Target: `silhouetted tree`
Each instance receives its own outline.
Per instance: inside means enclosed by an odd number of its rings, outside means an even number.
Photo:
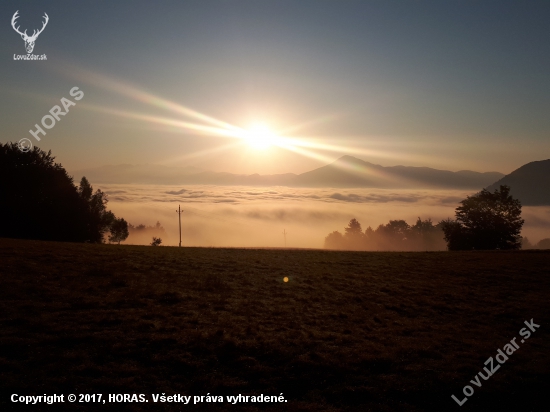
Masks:
[[[81,198],[85,200],[86,202],[90,202],[93,194],[93,188],[89,182],[85,177],[82,177],[80,184],[78,188],[78,193],[80,194]]]
[[[160,246],[161,242],[162,244],[162,239],[160,238],[154,237],[153,236],[152,241],[150,245],[153,246]]]
[[[353,236],[356,235],[361,234],[362,232],[361,224],[354,218],[350,220],[350,221],[345,229],[345,234]]]
[[[103,242],[103,235],[114,219],[114,215],[105,209],[106,197],[100,190],[94,195],[91,187],[87,181],[77,189],[74,184],[73,180],[61,165],[54,162],[55,158],[50,153],[35,147],[28,152],[22,152],[16,143],[0,144],[0,220],[0,237],[83,242]]]
[[[375,239],[377,243],[377,248],[381,250],[407,250],[407,241],[408,239],[410,226],[403,220],[390,220],[388,224],[384,225],[379,225],[375,232]]]
[[[345,229],[344,240],[345,248],[353,250],[364,250],[364,235],[361,226],[361,224],[354,218],[349,221],[348,225]]]
[[[342,234],[339,231],[335,231],[326,236],[325,240],[324,247],[328,249],[343,249],[344,247],[344,239]]]
[[[501,185],[499,189],[492,193],[484,189],[472,196],[468,196],[455,211],[456,220],[447,220],[440,222],[448,245],[448,250],[460,250],[475,249],[480,250],[503,249],[521,249],[521,238],[520,234],[524,221],[521,217],[521,204],[519,200],[515,199],[509,194],[510,190],[508,186]]]
[[[118,242],[118,244],[126,239],[129,235],[128,224],[123,218],[117,219],[115,218],[110,228],[111,235],[109,237],[109,242]]]
[[[115,216],[112,212],[107,210],[106,205],[108,201],[106,194],[99,189],[93,194],[93,189],[86,177],[82,177],[78,190],[81,197],[87,205],[88,218],[87,221],[88,236],[91,242],[98,243],[102,242],[106,233],[110,230],[111,226],[115,220]]]
[[[365,236],[369,237],[373,236],[374,232],[374,231],[370,225],[365,231]]]
[[[381,232],[398,240],[403,240],[407,238],[410,227],[404,220],[390,220],[387,225],[380,225],[378,229]]]
[[[444,244],[443,233],[441,224],[434,225],[431,219],[423,220],[419,217],[414,226],[411,226],[407,236],[409,244],[413,246],[415,250],[440,250]]]
[[[444,233],[444,238],[447,243],[448,250],[465,250],[472,249],[469,238],[468,234],[460,223],[449,218],[440,222],[440,223]]]

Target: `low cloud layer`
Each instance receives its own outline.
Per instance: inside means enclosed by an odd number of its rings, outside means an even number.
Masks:
[[[183,210],[182,219],[183,244],[189,246],[284,247],[283,229],[287,232],[287,246],[321,248],[326,235],[335,230],[342,231],[352,217],[358,219],[364,228],[386,223],[391,219],[403,219],[412,225],[419,216],[423,219],[431,218],[435,222],[453,216],[459,201],[474,193],[464,191],[356,189],[305,189],[282,187],[265,189],[246,187],[123,185],[96,185],[109,194],[109,208],[135,225],[141,224],[153,225],[159,220],[167,232],[162,244],[177,245],[179,240],[177,215],[175,211],[180,203]],[[550,207],[523,207],[523,215],[526,221],[523,234],[534,242],[550,236]],[[134,242],[129,238],[127,243],[145,243],[145,241]]]

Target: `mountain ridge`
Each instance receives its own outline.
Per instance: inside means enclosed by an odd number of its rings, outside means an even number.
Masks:
[[[550,159],[530,162],[520,167],[509,174],[503,177],[491,185],[486,190],[493,191],[501,185],[506,185],[510,187],[510,194],[520,200],[523,206],[535,206],[550,205]]]
[[[331,163],[301,174],[285,173],[268,175],[252,174],[236,174],[225,172],[206,171],[191,167],[175,167],[148,165],[112,165],[74,171],[73,176],[86,176],[92,183],[149,184],[200,184],[258,186],[335,187],[409,188],[481,189],[504,177],[504,174],[497,172],[478,172],[467,170],[455,172],[427,167],[399,166],[383,166],[368,162],[348,155],[344,155]]]

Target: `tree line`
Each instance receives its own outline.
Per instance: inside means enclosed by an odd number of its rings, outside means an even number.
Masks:
[[[93,188],[84,176],[77,187],[61,164],[55,162],[55,157],[36,147],[28,152],[22,152],[16,143],[0,144],[0,215],[2,219],[0,226],[0,237],[61,241],[101,243],[106,240],[119,243],[128,237],[128,223],[122,218],[117,218],[106,206],[108,202],[107,195],[99,189],[94,192]]]
[[[333,249],[350,250],[393,251],[420,251],[445,250],[446,245],[443,239],[443,232],[440,224],[434,225],[431,219],[423,220],[419,217],[414,225],[410,225],[404,220],[390,220],[389,223],[379,225],[375,230],[369,226],[364,232],[362,229],[361,224],[357,219],[353,218],[349,222],[343,233],[336,231],[329,234],[325,239],[325,248]]]
[[[361,250],[397,250],[401,251],[438,250],[512,250],[522,248],[522,238],[520,234],[524,221],[521,217],[521,202],[510,195],[510,187],[503,185],[492,193],[485,189],[463,200],[455,210],[455,220],[449,218],[434,225],[431,219],[423,220],[419,218],[415,224],[411,226],[403,220],[390,220],[387,225],[379,225],[375,231],[370,226],[363,232],[361,225],[355,218],[350,220],[343,234],[338,231],[331,232],[325,239],[325,248],[332,249]]]
[[[148,244],[152,246],[159,246],[162,242],[162,238],[166,236],[166,232],[164,228],[159,221],[153,226],[149,226],[142,224],[135,226],[130,223],[128,227],[132,243],[137,244]]]

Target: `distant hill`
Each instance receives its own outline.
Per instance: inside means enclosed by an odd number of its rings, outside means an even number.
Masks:
[[[502,178],[487,188],[489,191],[493,191],[501,185],[506,185],[510,186],[512,195],[520,200],[523,205],[550,205],[550,159],[537,161],[528,163]]]
[[[141,184],[180,184],[182,181],[182,177],[192,174],[202,173],[201,169],[194,167],[174,167],[148,164],[140,165],[121,164],[119,165],[109,165],[98,167],[73,171],[70,174],[74,177],[75,181],[80,181],[81,176],[86,176],[90,182],[97,183]]]
[[[454,172],[423,167],[416,167],[400,166],[386,167],[374,164],[349,156],[344,156],[329,165],[299,175],[296,180],[299,185],[304,186],[357,187],[390,188],[445,188],[468,189],[479,189],[503,177],[503,173],[493,172],[482,173],[471,171],[462,171]]]
[[[190,167],[184,168],[149,165],[138,166],[130,165],[106,166],[92,169],[76,171],[73,176],[77,179],[84,175],[93,183],[130,183],[153,184],[201,184],[224,185],[263,186],[327,187],[403,188],[426,188],[471,189],[478,190],[502,178],[504,174],[496,172],[481,173],[472,171],[462,171],[454,172],[423,167],[414,167],[400,166],[386,167],[374,164],[349,156],[344,156],[330,164],[299,175],[291,173],[270,175],[243,175],[219,172],[203,171]]]

